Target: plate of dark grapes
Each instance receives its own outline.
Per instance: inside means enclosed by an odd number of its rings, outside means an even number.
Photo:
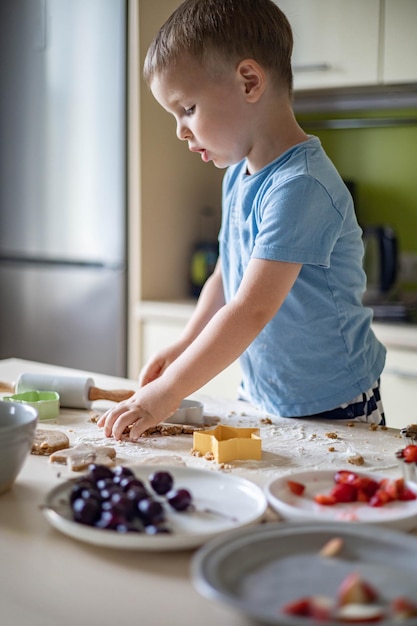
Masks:
[[[61,483],[50,491],[42,508],[47,519],[54,528],[77,540],[105,547],[142,550],[169,551],[195,548],[221,533],[261,521],[267,507],[267,500],[261,488],[248,480],[228,474],[186,467],[172,466],[118,466],[111,468],[98,464],[92,464],[82,476]]]

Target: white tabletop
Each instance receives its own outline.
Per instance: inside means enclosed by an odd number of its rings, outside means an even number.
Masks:
[[[0,496],[0,623],[5,626],[67,626],[90,624],[129,626],[135,623],[145,626],[232,626],[246,624],[244,618],[221,604],[201,597],[193,587],[189,568],[193,551],[163,553],[157,552],[133,552],[97,547],[68,538],[50,526],[40,509],[47,493],[64,479],[75,476],[67,468],[49,463],[48,458],[30,455],[11,490]],[[242,476],[262,486],[272,477],[303,469],[339,469],[346,466],[348,457],[358,452],[365,459],[361,470],[383,472],[388,475],[400,476],[394,453],[402,444],[399,432],[393,429],[371,431],[367,425],[281,419],[267,415],[242,402],[225,400],[195,394],[195,398],[203,401],[206,420],[217,423],[260,428],[263,452],[261,461],[237,461],[224,468],[213,461],[191,455],[192,439],[189,435],[149,438],[140,443],[106,441],[116,448],[118,462],[125,464],[179,464]],[[0,382],[13,382],[24,372],[81,375],[88,373],[101,388],[135,388],[136,382],[127,380],[15,359],[0,360]],[[57,420],[39,423],[39,427],[63,430],[73,443],[86,442],[103,444],[103,433],[91,420],[89,410],[62,409]],[[110,404],[100,400],[92,407],[99,412]]]

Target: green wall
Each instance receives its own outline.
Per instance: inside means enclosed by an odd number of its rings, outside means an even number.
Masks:
[[[358,218],[362,225],[377,224],[386,224],[392,226],[397,235],[401,252],[417,252],[417,109],[399,112],[384,111],[360,113],[355,112],[348,115],[301,115],[297,116],[300,123],[305,130],[321,138],[323,146],[343,177],[356,182],[356,207]],[[405,118],[415,120],[408,124],[371,128],[323,129],[313,126],[324,119],[367,118]]]

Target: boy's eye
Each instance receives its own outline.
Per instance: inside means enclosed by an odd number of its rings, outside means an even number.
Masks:
[[[185,109],[185,114],[188,116],[192,115],[195,111],[195,105],[191,107]]]

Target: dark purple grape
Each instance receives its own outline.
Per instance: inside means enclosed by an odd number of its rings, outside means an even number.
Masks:
[[[189,508],[192,504],[192,498],[191,493],[186,489],[183,488],[179,489],[175,489],[170,491],[166,494],[166,498],[169,504],[174,510],[179,511],[183,511]]]
[[[110,498],[107,502],[102,504],[103,510],[106,504],[110,506],[117,507],[117,510],[122,514],[124,514],[127,519],[131,519],[135,516],[137,509],[136,503],[131,499],[123,492],[119,493],[115,492]]]
[[[126,522],[124,523],[118,524],[115,529],[117,532],[123,534],[123,533],[134,532],[143,532],[143,527],[136,526],[134,523],[130,522]]]
[[[146,526],[151,524],[155,525],[165,520],[165,513],[163,507],[160,502],[156,501],[151,498],[145,498],[147,499],[140,500],[137,506],[138,511],[140,518]]]
[[[87,499],[92,496],[98,498],[100,497],[98,491],[95,487],[91,481],[83,480],[75,482],[70,492],[70,501],[71,505],[76,499],[81,498]]]
[[[163,471],[158,471],[153,473],[149,477],[149,482],[153,490],[159,495],[163,495],[172,489],[174,482],[173,476],[169,472]]]
[[[73,516],[74,520],[83,524],[90,525],[94,525],[100,517],[101,513],[101,504],[97,499],[93,498],[86,499],[78,498],[73,502],[72,506]]]
[[[145,527],[145,530],[146,534],[150,535],[163,534],[169,534],[172,532],[168,527],[163,524],[150,524]]]
[[[89,472],[88,471],[88,476],[92,481],[97,482],[102,479],[113,479],[114,477],[113,470],[105,465],[94,464],[90,464],[88,468]]]
[[[134,485],[131,487],[125,492],[127,497],[132,501],[137,504],[141,500],[149,498],[149,494],[147,490],[146,489],[136,485]]]
[[[145,484],[140,480],[134,477],[132,477],[126,476],[128,477],[123,477],[118,483],[122,489],[126,492],[131,488],[134,487],[139,487],[146,491],[147,493],[147,490]]]
[[[114,477],[118,479],[124,477],[133,477],[134,475],[133,471],[129,468],[125,466],[116,466],[113,470]]]
[[[107,479],[103,479],[105,480],[101,480],[96,484],[99,490],[100,496],[102,500],[109,500],[114,493],[124,493],[121,487],[113,482],[114,481]]]
[[[124,515],[121,515],[119,511],[115,510],[103,510],[100,517],[96,523],[95,526],[99,528],[107,529],[116,530],[118,526],[123,525],[127,525],[128,521]]]

